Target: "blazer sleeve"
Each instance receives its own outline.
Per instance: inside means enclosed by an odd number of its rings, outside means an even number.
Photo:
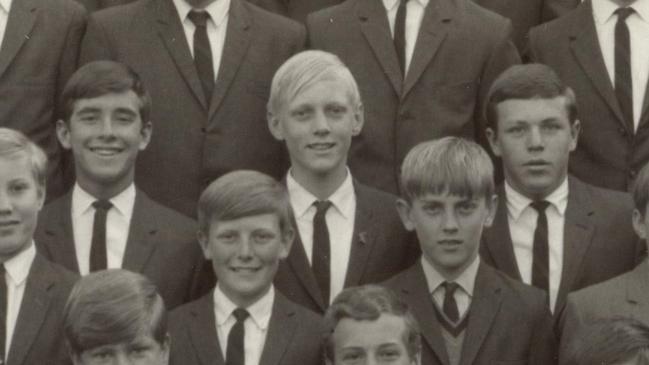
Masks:
[[[585,320],[583,315],[580,311],[573,294],[569,294],[567,298],[566,304],[560,316],[559,322],[560,334],[559,357],[559,364],[569,364],[572,356],[573,348],[573,343],[580,328],[584,326]]]
[[[77,70],[78,66],[79,56],[82,38],[86,29],[87,19],[86,11],[80,6],[74,6],[72,9],[70,25],[66,36],[64,46],[59,65],[58,75],[56,89],[56,105],[60,105],[62,92],[67,82],[73,73]],[[56,113],[57,118],[62,117],[59,109]]]
[[[503,71],[516,64],[520,64],[521,60],[517,49],[512,40],[513,29],[510,20],[507,20],[502,23],[503,25],[500,29],[499,35],[495,44],[491,51],[489,59],[482,73],[478,105],[480,109],[475,113],[481,117],[477,118],[480,122],[480,128],[476,128],[476,141],[478,141],[483,145],[488,145],[484,133],[486,126],[486,122],[484,112],[484,106],[486,102],[487,95],[492,83]]]
[[[115,60],[114,51],[111,46],[108,36],[103,26],[94,15],[90,16],[87,29],[81,45],[80,60],[79,64],[83,65],[89,62],[99,60]]]
[[[547,305],[547,295],[543,295],[543,301],[539,303],[539,311],[538,320],[536,321],[535,328],[533,332],[534,336],[530,351],[530,365],[537,365],[556,364],[557,360],[557,339],[554,331],[552,314],[551,314]]]

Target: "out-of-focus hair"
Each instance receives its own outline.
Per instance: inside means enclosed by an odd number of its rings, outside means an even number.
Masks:
[[[0,158],[5,159],[12,159],[27,158],[30,164],[33,176],[38,186],[44,194],[45,190],[47,173],[47,156],[41,148],[20,132],[9,128],[0,128]]]

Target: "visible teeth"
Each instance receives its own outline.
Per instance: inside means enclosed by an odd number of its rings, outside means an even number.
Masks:
[[[118,149],[110,148],[92,148],[91,150],[96,153],[103,156],[108,156],[113,155],[119,153],[119,151]]]
[[[311,148],[319,150],[322,150],[330,148],[334,145],[330,143],[321,143],[319,144],[313,144],[312,143]]]

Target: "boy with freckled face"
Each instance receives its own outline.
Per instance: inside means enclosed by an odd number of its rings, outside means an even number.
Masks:
[[[556,341],[553,336],[551,316],[547,306],[547,297],[542,291],[515,281],[480,261],[478,254],[483,228],[491,224],[495,212],[496,197],[494,193],[493,166],[486,152],[476,143],[456,137],[445,138],[416,145],[405,158],[401,172],[402,195],[397,204],[404,227],[417,233],[422,253],[420,261],[384,284],[396,292],[410,307],[422,329],[422,364],[439,365],[516,363],[545,365],[554,363]]]
[[[198,204],[199,231],[198,238],[206,258],[211,260],[218,282],[209,294],[195,301],[182,306],[170,313],[171,350],[169,362],[173,365],[197,365],[201,364],[228,365],[319,365],[321,361],[320,341],[325,328],[320,316],[290,301],[274,288],[273,281],[281,260],[288,256],[294,237],[290,206],[285,187],[269,176],[256,171],[238,170],[224,175],[212,183],[202,194]]]

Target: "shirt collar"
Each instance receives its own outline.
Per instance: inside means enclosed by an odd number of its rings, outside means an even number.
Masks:
[[[72,214],[74,219],[90,212],[94,212],[92,205],[97,199],[82,188],[76,183],[73,189],[72,196]],[[134,185],[132,182],[127,188],[115,196],[109,199],[116,211],[125,217],[131,217],[135,200],[136,190]]]
[[[2,10],[5,14],[9,14],[10,8],[11,10],[12,0],[0,0],[0,10]]]
[[[230,6],[231,0],[216,0],[209,4],[204,10],[208,12],[210,16],[213,23],[218,27],[223,23],[229,13]],[[193,8],[184,0],[172,0],[175,5],[178,13],[182,22],[186,21],[189,13]]]
[[[474,260],[453,282],[457,283],[471,298],[473,296],[475,281],[480,262],[479,255]],[[421,259],[421,263],[428,287],[430,293],[432,293],[442,284],[447,281],[422,255]]]
[[[596,23],[600,25],[612,20],[617,19],[614,12],[620,7],[611,0],[593,0],[592,5],[593,13]],[[642,20],[649,23],[649,1],[644,0],[640,0],[629,6],[632,7]]]
[[[253,322],[259,329],[264,330],[268,328],[275,296],[274,291],[272,284],[267,293],[249,307],[245,308],[248,312]],[[222,291],[217,283],[214,293],[214,304],[216,312],[216,317],[217,325],[221,326],[231,317],[233,312],[237,307]]]
[[[333,207],[346,219],[353,217],[355,196],[353,181],[350,171],[347,168],[347,174],[345,179],[341,185],[326,199],[331,202]],[[291,170],[286,177],[287,184],[287,188],[291,202],[296,218],[303,217],[313,205],[313,203],[320,200],[307,190],[292,177]]]
[[[4,262],[5,271],[12,281],[17,286],[22,285],[25,281],[29,273],[33,261],[36,255],[35,243],[32,240],[30,247],[22,251],[8,260]]]
[[[399,4],[400,0],[383,0],[383,4],[385,8],[388,12],[394,9]],[[411,1],[415,1],[419,3],[421,7],[426,8],[430,0],[409,0]]]
[[[505,181],[505,190],[508,213],[516,222],[519,219],[524,210],[528,208],[532,202],[532,200],[521,194],[513,188]],[[551,193],[544,199],[551,204],[559,215],[564,216],[566,210],[569,190],[568,185],[568,178],[566,177],[564,181]]]

